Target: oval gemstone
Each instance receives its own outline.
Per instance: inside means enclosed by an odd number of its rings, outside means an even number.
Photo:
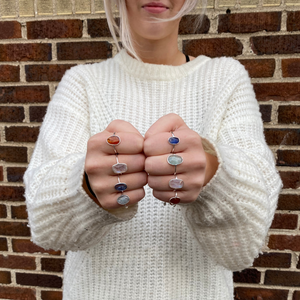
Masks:
[[[120,142],[120,138],[118,136],[114,135],[112,137],[111,135],[108,139],[107,137],[107,143],[110,145],[115,146],[119,144]]]
[[[121,195],[117,200],[118,204],[123,205],[125,205],[129,203],[130,199],[127,195]]]
[[[179,203],[180,203],[180,198],[178,197],[173,197],[171,198],[170,198],[169,202],[171,203],[169,204],[175,205]]]
[[[127,187],[126,183],[117,183],[115,186],[115,188],[116,190],[121,192],[126,190],[127,188]]]
[[[169,182],[169,187],[175,190],[177,189],[181,189],[182,188],[184,184],[183,180],[175,178],[176,179],[171,179]]]
[[[169,138],[169,143],[172,145],[177,145],[179,142],[179,138],[177,137],[173,137],[173,136]]]
[[[113,172],[116,174],[122,174],[126,172],[127,170],[127,164],[125,163],[116,163],[118,164],[114,164],[112,167]]]
[[[167,160],[170,165],[176,166],[182,163],[183,162],[183,158],[181,156],[174,154],[170,155],[169,155]]]

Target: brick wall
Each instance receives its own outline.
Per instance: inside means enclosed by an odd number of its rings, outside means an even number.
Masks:
[[[74,65],[104,60],[116,54],[116,48],[112,41],[103,14],[83,14],[63,16],[51,15],[42,17],[35,14],[31,17],[0,18],[0,219],[0,299],[8,299],[29,300],[33,299],[56,300],[61,299],[62,273],[64,262],[64,252],[45,250],[31,243],[23,194],[22,176],[30,159],[43,117],[48,103],[65,71]],[[202,28],[196,33],[191,32],[189,24],[190,16],[185,17],[181,23],[179,45],[185,53],[195,56],[203,54],[213,57],[225,55],[235,57],[246,67],[252,79],[257,98],[260,104],[267,142],[274,153],[284,186],[279,201],[278,209],[262,254],[249,269],[234,274],[236,300],[300,300],[300,294],[300,162],[300,0],[289,0],[295,7],[279,2],[278,6],[262,6],[256,8],[224,5],[213,9],[208,9]],[[278,0],[268,0],[274,4]]]

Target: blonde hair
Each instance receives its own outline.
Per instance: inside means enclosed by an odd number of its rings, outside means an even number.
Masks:
[[[138,60],[140,60],[135,50],[133,45],[133,41],[128,20],[128,17],[126,5],[126,0],[104,0],[104,4],[107,20],[108,25],[113,38],[117,46],[118,51],[122,50],[121,49],[117,37],[119,35],[122,46]],[[181,9],[176,15],[171,18],[166,19],[162,19],[153,17],[153,22],[165,22],[172,21],[181,17],[191,12],[197,5],[199,0],[185,0],[185,1]],[[194,31],[196,31],[202,23],[203,17],[206,7],[207,0],[200,0],[202,5],[202,10],[201,14],[196,17],[193,27]],[[117,24],[114,17],[114,8],[118,8],[120,19],[120,25]]]

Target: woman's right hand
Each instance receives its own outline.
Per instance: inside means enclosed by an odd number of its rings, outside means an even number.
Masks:
[[[117,163],[114,147],[107,143],[107,138],[114,134],[120,137],[121,143],[115,147],[118,153],[118,157],[119,163],[127,163],[127,171],[120,176],[120,181],[127,184],[127,188],[124,192],[130,199],[128,206],[135,204],[143,198],[145,194],[143,186],[147,184],[147,175],[145,171],[145,157],[143,151],[144,139],[137,129],[127,122],[120,120],[113,120],[103,132],[94,135],[88,140],[85,164],[85,171],[88,176],[90,185],[97,198],[100,206],[106,210],[116,209],[122,207],[117,202],[117,198],[121,196],[121,192],[117,192],[114,187],[118,182],[118,175],[113,172],[112,166]]]

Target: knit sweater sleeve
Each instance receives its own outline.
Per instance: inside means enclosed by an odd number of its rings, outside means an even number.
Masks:
[[[204,250],[219,264],[232,271],[241,270],[251,265],[254,259],[262,248],[275,211],[278,197],[281,187],[281,181],[275,167],[273,154],[266,144],[263,132],[263,126],[259,109],[251,83],[247,73],[241,65],[236,62],[232,71],[235,75],[226,82],[226,86],[220,96],[220,105],[213,108],[216,113],[224,110],[222,119],[215,139],[211,140],[209,134],[205,137],[213,144],[219,160],[219,167],[214,177],[203,189],[195,202],[184,208],[185,217],[192,232]],[[225,102],[222,102],[223,97],[227,98]]]
[[[130,219],[135,213],[134,209],[123,210],[124,213],[118,216],[111,214],[95,204],[85,192],[82,186],[87,142],[90,136],[89,123],[89,110],[86,89],[82,67],[74,67],[66,73],[59,85],[56,92],[48,106],[47,112],[29,165],[24,177],[26,201],[32,238],[33,242],[47,249],[74,250],[72,251],[86,249],[98,243],[114,223]]]

